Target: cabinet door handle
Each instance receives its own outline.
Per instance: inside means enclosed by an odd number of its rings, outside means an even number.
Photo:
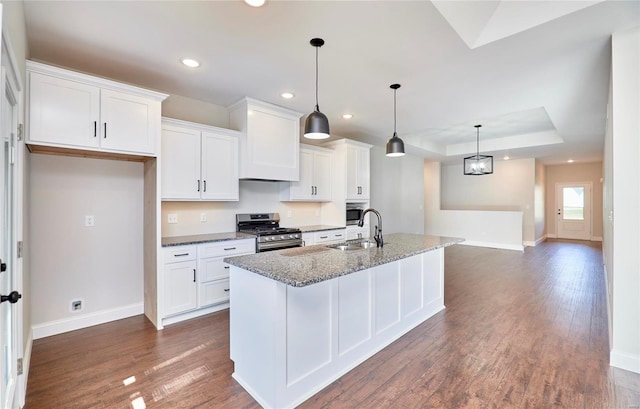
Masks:
[[[328,236],[320,236],[320,239],[324,239],[328,238]]]
[[[206,192],[206,180],[203,180],[203,192]]]
[[[236,250],[236,247],[231,247],[229,248],[224,248],[225,251]]]
[[[200,181],[198,178],[197,183],[197,192],[200,192]]]
[[[94,137],[97,137],[97,121],[94,121]]]
[[[230,269],[230,266],[224,266],[224,269]]]
[[[228,292],[231,290],[229,289],[224,289],[224,292]]]
[[[104,126],[104,137],[106,140],[107,136],[107,124],[105,121]]]
[[[342,234],[335,234],[335,237],[342,237]]]
[[[193,281],[195,284],[196,280],[196,269],[193,269]]]
[[[187,256],[189,255],[188,251],[187,253],[174,254],[174,257],[178,257]]]

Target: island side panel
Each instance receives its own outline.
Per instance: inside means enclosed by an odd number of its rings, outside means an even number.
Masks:
[[[283,304],[285,285],[237,267],[231,265],[230,274],[230,356],[234,363],[234,372],[232,376],[265,408],[271,408],[276,407],[276,396],[279,360],[285,360],[279,352],[283,346],[281,342],[278,346],[279,332],[285,326],[282,321],[284,308]]]

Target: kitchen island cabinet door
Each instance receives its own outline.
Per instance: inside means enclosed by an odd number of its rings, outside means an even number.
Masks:
[[[205,200],[214,200],[235,201],[239,201],[238,157],[238,138],[209,132],[202,132],[201,147],[201,171],[202,185],[201,198]]]
[[[27,142],[35,142],[72,147],[83,147],[98,148],[100,141],[98,133],[100,100],[100,88],[93,86],[37,73],[29,73],[30,84],[29,93],[29,122]]]
[[[200,132],[193,129],[163,125],[162,136],[162,168],[161,191],[163,200],[200,200],[200,193],[199,188],[202,183],[200,179],[200,159],[201,155]]]

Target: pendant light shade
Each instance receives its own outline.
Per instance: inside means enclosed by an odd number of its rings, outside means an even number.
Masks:
[[[483,125],[474,125],[477,130],[477,151],[476,155],[464,158],[464,175],[484,175],[493,173],[493,156],[479,154],[479,128]]]
[[[398,137],[396,131],[396,94],[397,90],[402,85],[398,84],[393,84],[389,87],[394,90],[394,130],[393,135],[388,141],[386,145],[386,157],[397,157],[405,155],[404,143],[401,138]]]
[[[319,110],[318,99],[318,49],[324,44],[324,40],[317,38],[313,38],[310,42],[311,45],[316,48],[316,103],[314,112],[309,114],[305,122],[305,126],[304,137],[310,139],[325,139],[330,137],[329,123],[327,117]]]

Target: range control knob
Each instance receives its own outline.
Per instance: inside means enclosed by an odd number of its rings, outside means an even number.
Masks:
[[[286,239],[287,238],[283,235],[281,235],[280,238],[282,240]]]

